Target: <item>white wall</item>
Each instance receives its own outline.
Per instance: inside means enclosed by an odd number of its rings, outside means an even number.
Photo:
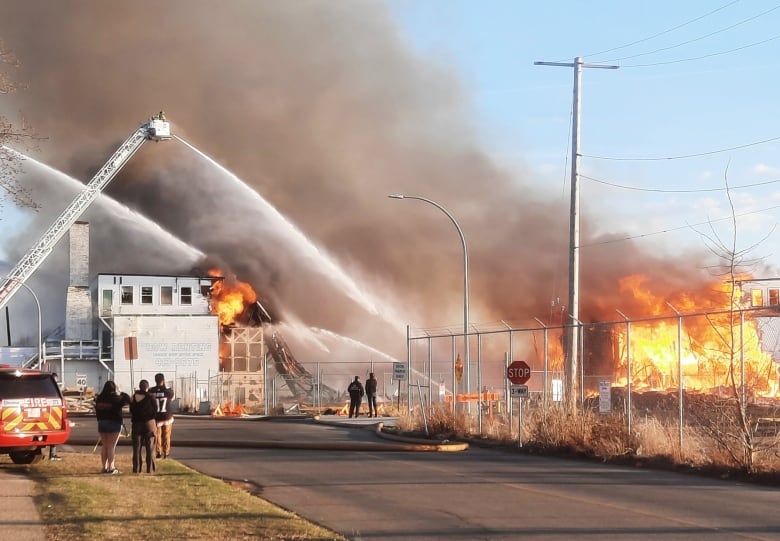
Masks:
[[[140,379],[147,379],[154,386],[154,373],[163,372],[170,387],[177,376],[189,376],[195,373],[198,380],[205,380],[219,371],[219,328],[218,317],[214,315],[186,316],[115,316],[113,320],[114,326],[114,378],[123,390],[128,392],[139,384]],[[138,359],[132,361],[125,359],[124,338],[130,336],[136,336],[138,346]]]

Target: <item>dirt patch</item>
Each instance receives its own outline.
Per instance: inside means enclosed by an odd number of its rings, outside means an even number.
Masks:
[[[245,491],[253,496],[261,496],[262,492],[262,487],[254,482],[247,480],[239,480],[223,479],[223,482],[231,486]]]

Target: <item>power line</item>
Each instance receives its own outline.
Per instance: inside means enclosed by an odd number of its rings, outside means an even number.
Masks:
[[[580,176],[591,181],[609,186],[628,190],[659,193],[695,193],[718,192],[763,186],[780,182],[780,179],[773,180],[750,184],[717,188],[693,189],[660,189],[644,188],[617,184],[584,175]]]
[[[619,46],[597,52],[584,55],[583,56],[587,57],[599,55],[630,47],[653,39],[672,32],[705,18],[734,4],[738,3],[741,0],[735,0],[705,14],[665,30],[644,38]]]
[[[780,8],[780,5],[776,5],[775,7],[753,16],[742,20],[729,26],[720,29],[698,37],[673,45],[646,52],[610,60],[605,62],[613,63],[634,58],[651,55],[656,53],[670,50],[702,40],[724,32],[768,14]]]
[[[620,161],[654,161],[671,160],[684,159],[705,156],[742,149],[767,143],[780,140],[780,136],[728,148],[691,154],[683,155],[660,157],[616,157],[581,154],[581,157],[593,159]]]
[[[642,64],[623,65],[620,67],[629,68],[648,67],[672,64],[695,61],[717,56],[721,56],[764,44],[779,39],[780,35],[776,35],[766,39],[731,49],[699,56],[666,61]]]
[[[731,220],[734,218],[742,217],[769,211],[779,209],[780,205],[770,207],[758,210],[721,218],[709,220],[702,222],[675,227],[659,231],[635,235],[595,242],[582,244],[581,247],[589,247],[609,244],[618,242],[622,242],[635,239],[649,237],[655,235],[673,232],[680,230],[709,224],[722,221]]]

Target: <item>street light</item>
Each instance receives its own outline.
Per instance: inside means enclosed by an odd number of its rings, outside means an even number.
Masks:
[[[412,199],[422,201],[433,205],[445,214],[455,226],[461,241],[463,251],[464,273],[464,299],[463,303],[464,319],[464,357],[466,373],[466,392],[470,393],[470,366],[469,343],[469,304],[468,273],[468,258],[467,247],[464,235],[458,223],[449,211],[435,201],[423,197],[400,194],[387,195],[389,198],[398,199]]]
[[[42,317],[41,306],[38,298],[34,291],[24,282],[16,278],[5,276],[1,278],[12,282],[13,281],[26,288],[32,295],[35,301],[37,307],[38,313],[38,361],[39,367],[44,360],[44,353],[42,347]]]

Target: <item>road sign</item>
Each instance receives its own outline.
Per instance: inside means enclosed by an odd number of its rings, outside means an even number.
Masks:
[[[531,370],[528,364],[523,361],[514,361],[507,367],[507,379],[512,383],[518,385],[524,384],[531,378]]]
[[[128,336],[124,338],[124,345],[125,359],[130,361],[138,359],[138,352],[137,337],[133,336]]]
[[[611,412],[611,382],[608,380],[599,381],[599,413],[607,413]]]
[[[399,362],[393,362],[393,375],[392,379],[394,380],[403,381],[407,380],[407,364]]]
[[[529,398],[529,387],[526,385],[510,385],[510,396],[512,397]]]

